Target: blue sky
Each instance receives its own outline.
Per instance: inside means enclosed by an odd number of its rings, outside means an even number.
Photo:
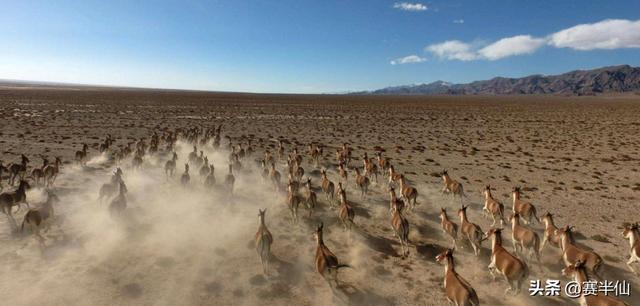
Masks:
[[[149,87],[235,91],[316,93],[339,92],[435,81],[465,82],[497,76],[515,77],[538,73],[553,74],[572,70],[622,64],[640,66],[640,1],[357,1],[339,0],[307,1],[303,0],[253,1],[11,1],[0,0],[0,79],[11,79]]]

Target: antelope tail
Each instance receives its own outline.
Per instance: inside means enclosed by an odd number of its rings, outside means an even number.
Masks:
[[[353,270],[353,267],[347,264],[340,264],[336,266],[336,270],[339,270],[341,268],[352,268]]]

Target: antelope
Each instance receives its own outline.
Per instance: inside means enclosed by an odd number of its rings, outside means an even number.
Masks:
[[[497,217],[500,222],[501,227],[504,223],[504,205],[495,199],[493,197],[491,193],[491,186],[487,184],[485,188],[482,192],[485,201],[483,209],[483,214],[488,217],[491,216],[493,223],[492,221],[491,227],[495,226]]]
[[[198,151],[196,146],[194,144],[193,149],[193,151],[189,153],[188,157],[188,161],[191,163],[193,163],[198,157]]]
[[[356,185],[361,191],[361,197],[362,199],[366,198],[366,196],[368,192],[368,188],[370,184],[369,178],[366,176],[361,175],[359,170],[356,166],[355,171],[355,175]]]
[[[476,292],[467,281],[458,274],[455,270],[453,253],[454,249],[448,249],[435,257],[436,261],[441,264],[444,262],[445,267],[444,272],[444,286],[448,302],[457,306],[478,306],[480,305],[478,297]]]
[[[126,209],[127,205],[127,200],[125,195],[127,191],[126,185],[125,185],[123,181],[119,182],[119,195],[112,199],[109,206],[109,210],[112,217],[121,215],[124,210]]]
[[[304,175],[304,170],[296,160],[294,164],[295,165],[295,169],[296,169],[294,174],[295,178],[299,181],[301,181]]]
[[[453,240],[453,247],[457,246],[457,241],[458,225],[449,219],[447,215],[445,207],[441,207],[441,211],[440,216],[442,229],[444,233],[448,234]]]
[[[388,170],[388,185],[390,186],[395,183],[399,181],[400,179],[401,174],[395,171],[394,167],[393,165],[389,165]]]
[[[84,166],[86,165],[86,161],[85,160],[87,156],[88,147],[89,146],[85,143],[80,151],[76,151],[75,155],[75,159],[78,164],[82,166]]]
[[[396,206],[401,209],[403,209],[405,204],[403,203],[405,202],[398,198],[397,197],[395,191],[396,190],[392,187],[389,187],[390,199],[389,213],[393,213],[394,206]]]
[[[40,179],[43,179],[44,181],[44,168],[49,164],[48,160],[44,157],[42,157],[43,161],[43,164],[41,168],[36,168],[32,169],[31,173],[31,177],[34,179],[35,185],[39,185]]]
[[[612,296],[600,294],[586,294],[583,292],[580,293],[579,301],[582,306],[629,306],[629,304]],[[590,280],[589,279],[584,261],[579,260],[574,263],[562,269],[562,274],[565,276],[574,278],[575,282],[581,285]]]
[[[54,212],[53,203],[59,202],[59,198],[54,194],[47,190],[47,200],[40,208],[36,209],[30,209],[25,215],[23,221],[21,225],[21,232],[23,232],[25,224],[30,225],[34,233],[38,238],[43,239],[43,238],[40,234],[40,225],[44,223],[47,227],[46,231],[49,227],[46,221],[54,216]]]
[[[56,157],[54,162],[53,165],[50,164],[45,167],[44,167],[43,171],[44,173],[45,187],[51,187],[55,181],[59,172],[60,166],[62,162],[60,158]]]
[[[261,263],[263,267],[263,273],[267,274],[271,252],[270,253],[272,242],[273,244],[273,238],[265,223],[266,208],[263,210],[259,209],[259,226],[257,231],[255,235],[255,242],[256,250],[260,259]]]
[[[512,224],[512,240],[514,248],[514,252],[517,254],[521,251],[524,253],[525,248],[529,250],[529,256],[534,255],[538,263],[540,270],[542,271],[540,259],[540,239],[537,233],[530,229],[521,225],[520,222],[520,217],[518,213],[514,213],[511,217],[510,220]]]
[[[526,281],[529,274],[529,270],[525,262],[519,259],[507,251],[502,245],[501,228],[491,228],[485,235],[485,239],[492,238],[492,251],[488,268],[493,279],[495,282],[495,274],[496,270],[505,277],[509,285],[509,287],[505,290],[505,294],[511,291],[517,295],[520,291],[522,286]]]
[[[98,201],[100,201],[104,198],[107,199],[116,194],[119,190],[119,186],[122,181],[123,183],[122,176],[122,170],[118,167],[111,178],[110,182],[106,183],[102,185],[99,191],[99,194]]]
[[[204,179],[208,176],[210,169],[208,159],[205,155],[205,157],[204,162],[199,171],[199,174],[202,179]]]
[[[407,203],[411,209],[415,208],[415,207],[418,203],[417,204],[417,199],[418,193],[416,188],[407,185],[405,177],[401,174],[399,179],[400,181],[400,185],[401,195]]]
[[[523,219],[523,221],[527,224],[531,223],[534,218],[539,224],[541,222],[538,218],[535,206],[528,202],[523,201],[520,199],[521,191],[520,187],[514,187],[512,191],[513,200],[513,204],[512,209],[514,213],[518,213]]]
[[[593,273],[596,278],[601,279],[599,271],[604,263],[602,259],[597,253],[580,248],[574,244],[573,240],[572,231],[573,227],[566,226],[561,229],[557,230],[560,237],[560,244],[563,252],[562,257],[566,267],[579,261],[584,262],[584,266],[589,272]]]
[[[275,167],[275,163],[271,163],[271,170],[269,176],[274,186],[274,190],[278,191],[280,184],[281,176],[280,172],[277,171]]]
[[[21,154],[21,163],[19,164],[14,163],[10,164],[7,168],[8,168],[11,175],[10,180],[10,184],[12,187],[15,183],[15,179],[19,176],[19,180],[23,180],[27,169],[27,164],[31,161],[23,154]]]
[[[267,181],[269,177],[270,170],[266,167],[266,162],[263,158],[263,160],[261,160],[262,173],[261,174],[263,181],[263,182],[267,182]]]
[[[339,176],[344,180],[346,184],[348,180],[348,174],[345,168],[343,163],[340,163],[339,166]]]
[[[464,189],[462,184],[455,180],[451,179],[447,171],[448,170],[443,170],[442,175],[442,177],[444,185],[442,190],[442,194],[448,193],[452,194],[453,197],[459,196],[460,198],[461,206],[463,202],[463,197],[466,197],[466,194],[464,193]]]
[[[173,152],[172,157],[172,159],[167,161],[164,168],[167,179],[168,179],[169,176],[173,177],[176,167],[176,162],[178,157],[176,152]]]
[[[346,193],[343,189],[340,194],[340,202],[341,202],[339,210],[339,217],[345,229],[346,230],[350,231],[354,222],[355,213],[352,207],[348,202],[346,197]]]
[[[285,153],[285,149],[283,145],[283,141],[282,140],[278,140],[278,148],[277,152],[278,160],[282,160],[284,157]]]
[[[299,205],[301,201],[301,198],[297,195],[291,182],[288,185],[287,205],[290,211],[292,219],[292,224],[296,224],[298,220],[298,215],[297,213]]]
[[[390,165],[389,159],[385,157],[382,157],[382,151],[376,151],[376,155],[378,162],[378,166],[382,171],[383,174],[386,175],[388,174],[388,170]]]
[[[373,175],[376,183],[378,182],[378,170],[377,165],[370,160],[365,152],[363,156],[362,156],[365,175],[367,177],[371,177],[369,176]]]
[[[311,182],[311,178],[309,177],[308,177],[305,186],[306,184],[306,191],[304,195],[304,200],[306,204],[309,209],[309,213],[308,217],[311,217],[313,211],[317,204],[317,197],[316,193],[312,190]]]
[[[334,195],[334,183],[329,180],[327,176],[325,168],[321,170],[322,180],[322,189],[325,194],[327,201],[331,204],[329,205],[333,207]]]
[[[317,244],[316,250],[315,261],[316,270],[327,282],[332,287],[330,280],[333,279],[337,288],[338,284],[338,279],[337,274],[340,268],[344,268],[351,267],[348,265],[339,263],[338,259],[329,249],[324,243],[323,238],[323,223],[319,224],[314,234]]]
[[[233,195],[234,186],[235,182],[235,178],[233,172],[233,167],[230,163],[228,166],[228,173],[225,178],[225,185],[227,186],[229,194],[232,195]]]
[[[13,214],[12,210],[13,206],[18,206],[18,211],[20,208],[20,203],[25,203],[28,209],[29,205],[26,199],[26,190],[30,188],[30,186],[27,181],[21,180],[18,187],[15,191],[8,192],[4,192],[0,194],[0,210],[9,217],[13,225],[17,228],[17,227]]]
[[[213,163],[212,165],[211,163],[209,172],[205,180],[205,186],[209,187],[213,187],[216,183],[216,180],[214,171],[215,169]]]
[[[554,223],[552,213],[546,212],[542,217],[542,221],[545,225],[544,235],[543,236],[543,240],[540,247],[541,252],[547,242],[552,246],[557,248],[561,248],[560,242],[560,237],[558,233],[558,229]]]
[[[633,273],[637,274],[636,270],[630,265],[634,263],[640,262],[640,230],[639,228],[640,226],[637,222],[633,224],[625,224],[622,234],[623,238],[629,239],[630,251],[630,257],[628,261],[627,260],[627,265]]]
[[[481,244],[483,240],[483,233],[480,227],[477,225],[468,221],[466,213],[467,206],[462,206],[462,208],[458,210],[458,214],[460,218],[461,222],[460,226],[461,232],[469,241],[473,249],[476,256],[479,256],[480,252]]]
[[[409,245],[408,247],[409,239],[409,224],[407,219],[403,216],[401,211],[401,207],[399,207],[397,202],[394,203],[392,218],[391,224],[395,234],[398,238],[401,245],[402,253],[402,258],[408,257],[409,253]]]
[[[185,186],[189,183],[190,179],[189,170],[189,165],[187,164],[185,164],[185,170],[181,177],[181,183],[184,187]]]

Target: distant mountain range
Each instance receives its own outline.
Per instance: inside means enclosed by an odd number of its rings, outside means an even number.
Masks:
[[[558,75],[533,75],[521,78],[511,78],[497,77],[489,80],[477,81],[465,84],[454,84],[442,81],[425,84],[398,86],[363,92],[358,92],[353,94],[407,95],[510,95],[533,94],[578,95],[592,95],[616,93],[640,92],[640,68],[627,65],[613,66],[590,70],[578,70]]]

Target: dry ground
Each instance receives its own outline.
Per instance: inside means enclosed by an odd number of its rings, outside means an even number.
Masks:
[[[56,190],[62,198],[44,249],[28,234],[12,234],[6,218],[0,218],[0,294],[9,305],[115,305],[235,304],[320,305],[446,305],[442,284],[443,267],[434,262],[434,256],[450,244],[440,232],[437,216],[440,207],[448,207],[451,219],[459,204],[438,194],[441,183],[437,173],[445,169],[464,184],[472,209],[468,217],[487,231],[491,222],[481,217],[480,188],[490,183],[510,211],[509,189],[522,185],[525,197],[538,207],[539,216],[546,211],[554,213],[557,225],[576,225],[578,242],[597,251],[606,260],[606,279],[630,279],[634,297],[640,289],[638,277],[627,272],[628,244],[620,235],[622,221],[640,221],[637,202],[640,191],[640,137],[640,97],[402,97],[266,95],[103,89],[0,89],[0,161],[16,163],[21,152],[31,157],[31,166],[41,164],[39,154],[62,157],[65,162]],[[407,215],[411,226],[411,258],[400,259],[399,248],[389,225],[387,197],[380,182],[367,200],[359,199],[351,179],[348,183],[348,196],[355,206],[357,229],[349,237],[320,193],[320,212],[292,227],[281,196],[262,184],[253,160],[245,162],[251,169],[238,174],[237,198],[232,202],[218,193],[203,191],[192,171],[192,186],[187,192],[176,184],[177,177],[166,181],[160,169],[167,157],[148,158],[142,171],[134,173],[125,167],[125,180],[129,186],[128,218],[115,222],[108,217],[106,205],[96,202],[97,191],[113,169],[96,150],[106,133],[112,133],[118,146],[163,127],[211,126],[223,123],[223,133],[235,140],[252,137],[257,159],[266,148],[275,148],[275,139],[283,137],[303,151],[309,141],[326,145],[323,164],[336,182],[334,150],[344,142],[351,144],[358,156],[366,151],[372,156],[374,146],[382,146],[395,165],[418,188],[420,207]],[[504,297],[505,281],[492,282],[487,271],[489,247],[486,242],[480,259],[471,256],[468,248],[456,251],[457,270],[476,288],[483,305],[555,305],[576,304],[563,298]],[[341,260],[355,267],[339,272],[344,285],[333,292],[314,270],[312,227],[324,220],[326,243]],[[274,262],[271,273],[264,278],[251,241],[257,225],[257,208],[268,207],[267,224],[274,235]],[[547,248],[543,253],[544,273],[533,266],[531,279],[564,278],[559,274],[558,249]],[[73,154],[85,142],[89,144],[91,161],[85,169],[71,164]],[[206,153],[214,161],[219,182],[226,173],[226,153],[207,149]],[[318,187],[318,170],[306,161],[303,166]],[[191,148],[182,143],[179,166]],[[38,203],[39,191],[30,191],[31,203]],[[509,229],[503,235],[510,250]]]

